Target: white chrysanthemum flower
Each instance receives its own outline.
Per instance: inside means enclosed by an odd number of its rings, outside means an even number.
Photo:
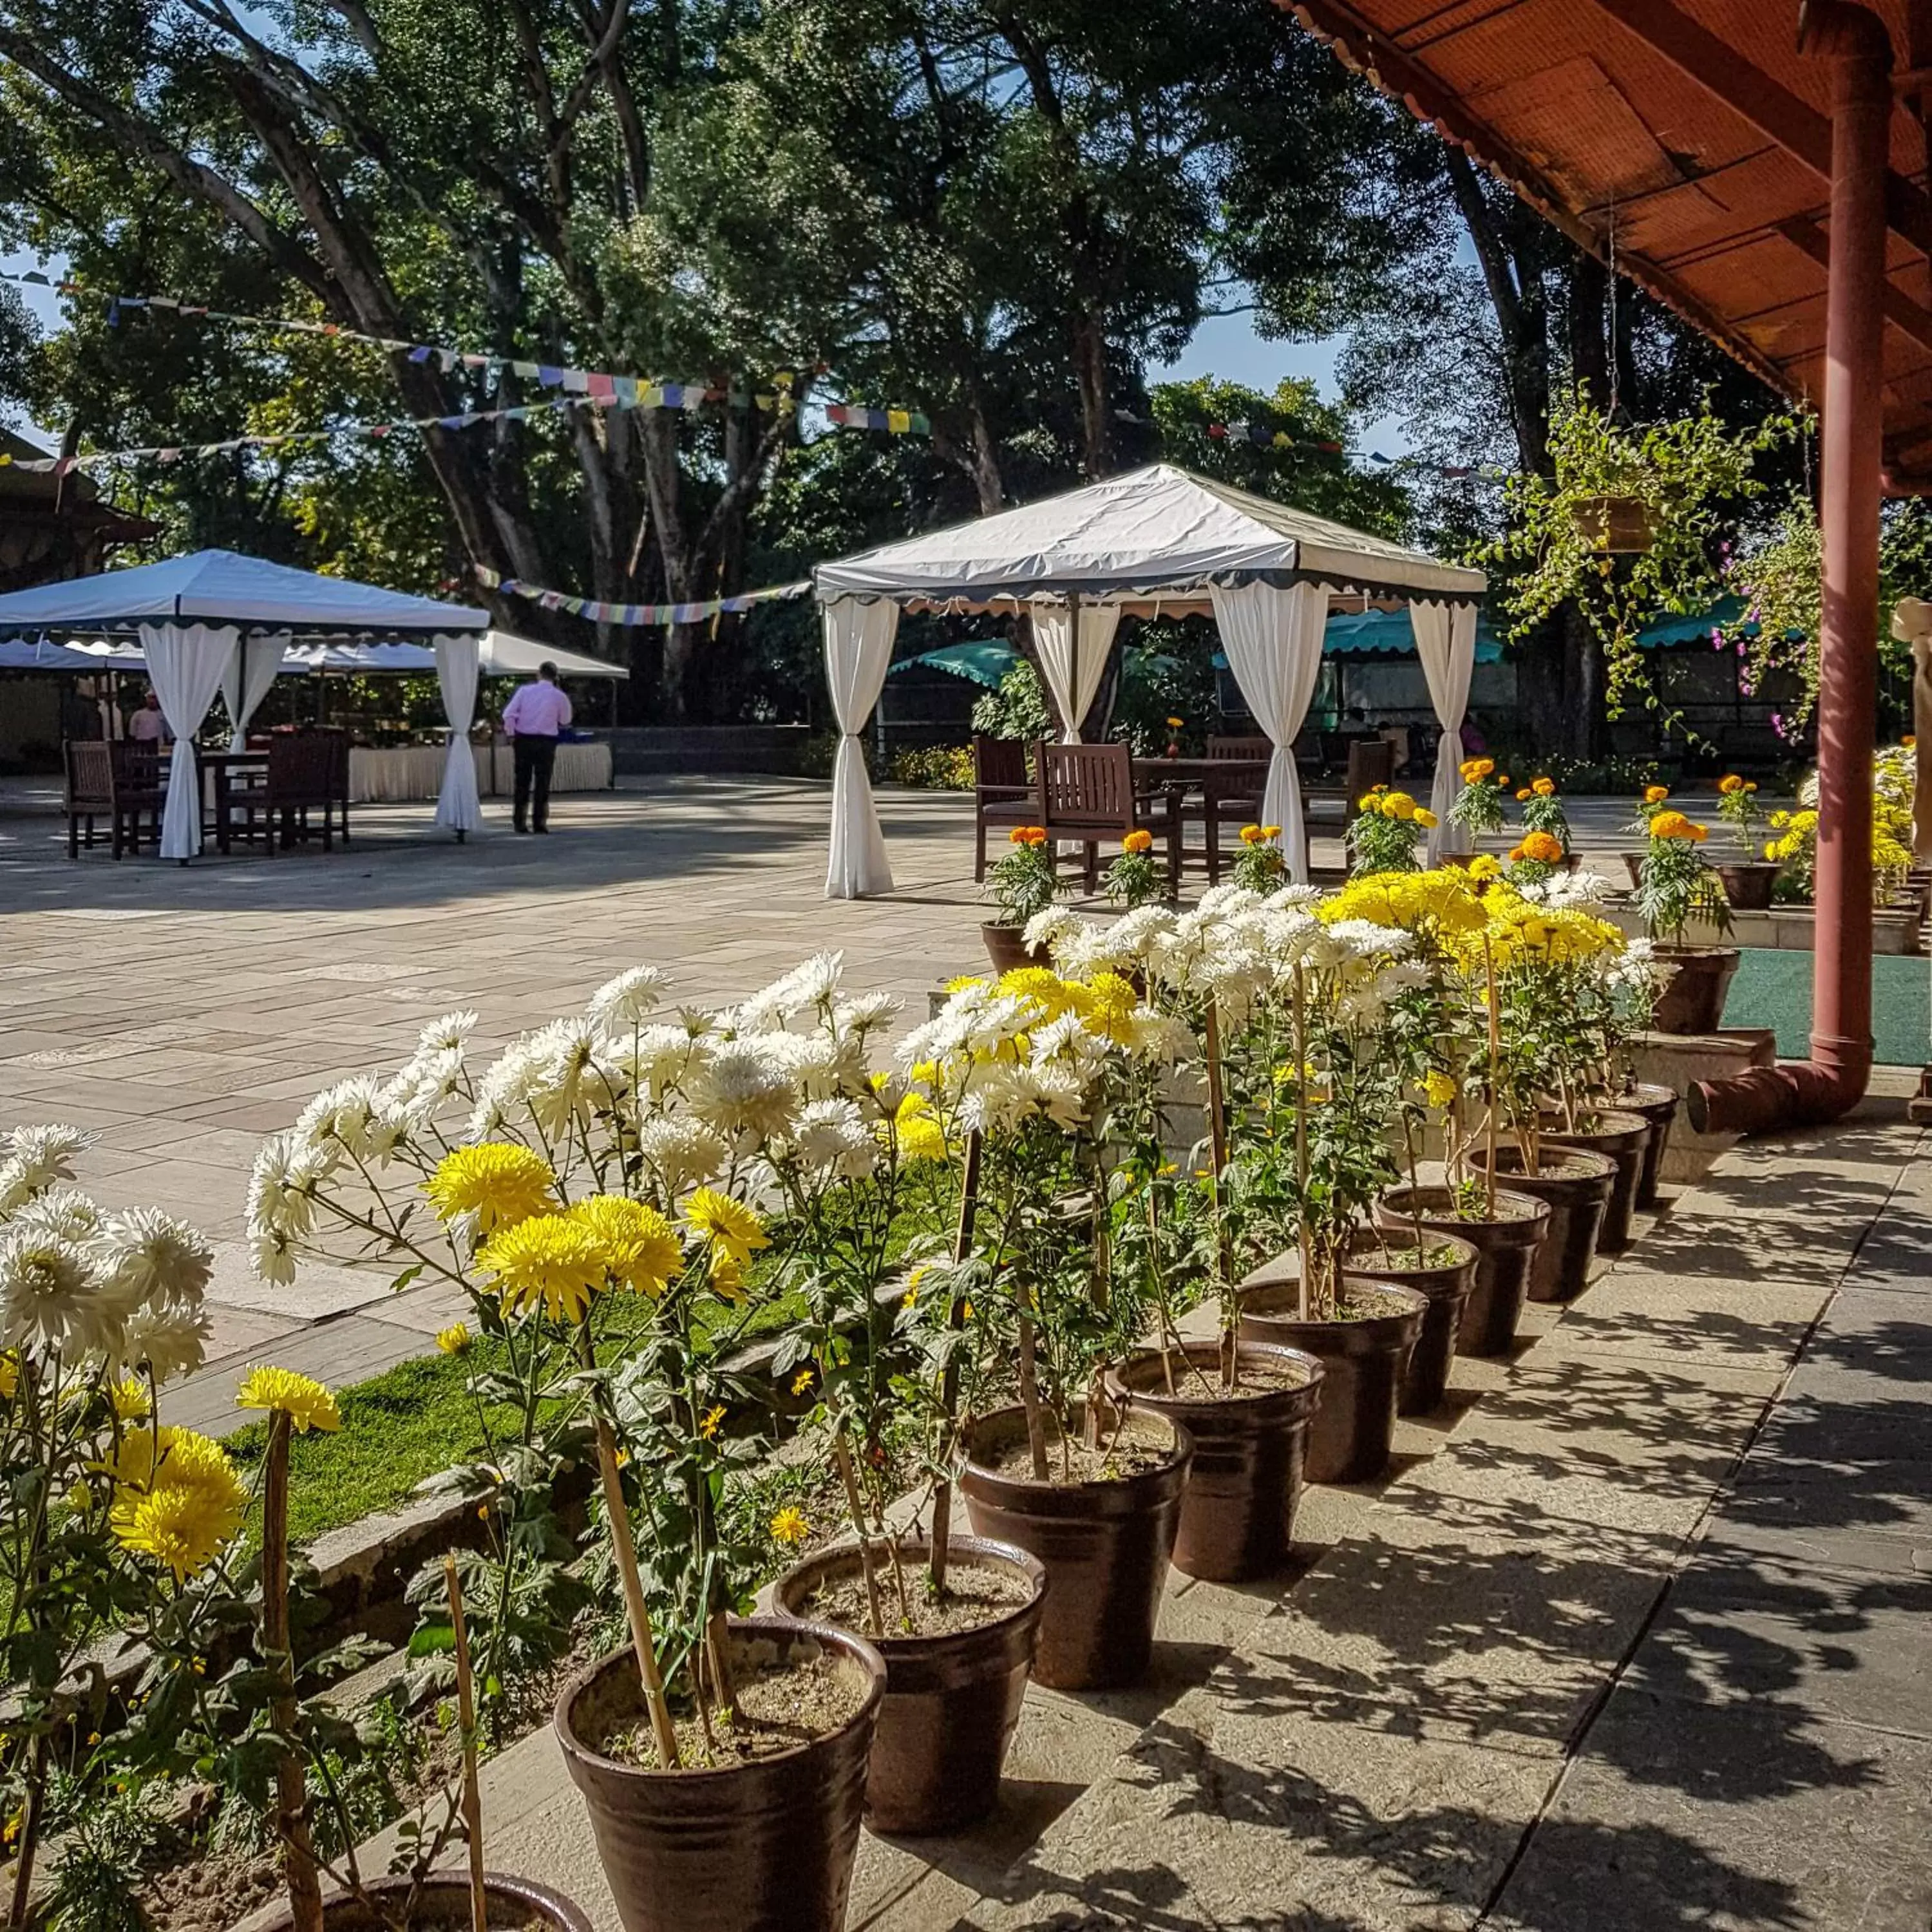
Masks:
[[[903,1003],[897,996],[880,989],[860,994],[836,1006],[832,1017],[833,1029],[839,1036],[860,1038],[892,1022],[902,1012]]]
[[[155,1208],[143,1208],[109,1214],[98,1238],[97,1251],[103,1266],[131,1310],[172,1303],[198,1304],[212,1273],[213,1252],[200,1230]]]
[[[775,1135],[784,1130],[798,1098],[791,1070],[764,1039],[756,1036],[720,1042],[713,1050],[693,1085],[690,1103],[699,1118],[728,1136]]]
[[[632,1040],[623,1042],[614,1055],[617,1066],[636,1088],[658,1099],[683,1087],[702,1066],[711,1051],[711,1042],[680,1024],[656,1024],[642,1028]]]
[[[1085,929],[1090,924],[1063,904],[1054,904],[1032,915],[1022,929],[1022,944],[1030,950],[1046,950],[1057,958],[1060,944],[1070,936]]]
[[[252,1263],[256,1276],[266,1282],[277,1286],[290,1286],[296,1280],[296,1236],[286,1228],[267,1225],[250,1226],[248,1238]]]
[[[460,1010],[446,1013],[428,1024],[419,1032],[418,1044],[420,1054],[432,1054],[454,1052],[461,1054],[479,1018],[475,1010]]]
[[[734,1018],[740,1030],[753,1033],[782,1028],[795,1016],[820,1008],[836,997],[842,973],[843,952],[826,952],[814,956],[749,998],[734,1010]]]
[[[842,1040],[821,1030],[807,1034],[775,1034],[755,1036],[758,1046],[788,1070],[804,1098],[820,1100],[863,1088],[867,1076],[861,1040],[854,1036]]]
[[[1085,1118],[1088,1109],[1090,1086],[1076,1069],[1057,1061],[1034,1063],[1017,1070],[1015,1084],[1024,1096],[1028,1106],[1044,1114],[1064,1129],[1075,1127]]]
[[[1366,920],[1335,921],[1326,928],[1330,939],[1346,949],[1348,958],[1361,962],[1400,958],[1408,954],[1413,944],[1412,936],[1402,929],[1383,926]]]
[[[467,1136],[472,1141],[489,1139],[526,1116],[553,1138],[561,1135],[584,1110],[609,1100],[608,1082],[596,1076],[596,1036],[587,1021],[561,1018],[512,1042],[481,1081]]]
[[[298,1116],[294,1131],[298,1140],[326,1156],[344,1156],[358,1160],[368,1158],[372,1151],[372,1134],[381,1106],[380,1084],[370,1076],[357,1076],[337,1083],[316,1095]]]
[[[1322,889],[1316,886],[1291,883],[1279,887],[1267,895],[1263,902],[1263,909],[1269,912],[1311,910],[1327,896]]]
[[[91,1242],[100,1234],[104,1221],[101,1210],[92,1198],[72,1189],[60,1189],[36,1196],[17,1212],[7,1226],[61,1240],[80,1244]]]
[[[812,1101],[802,1112],[791,1138],[799,1156],[807,1168],[816,1173],[846,1179],[862,1179],[874,1171],[879,1157],[879,1145],[856,1103],[848,1099],[827,1099]]]
[[[130,1310],[126,1297],[107,1282],[87,1244],[16,1222],[0,1232],[0,1346],[58,1354],[71,1360],[88,1354],[112,1350]]]
[[[596,1024],[610,1030],[630,1029],[643,1024],[646,1016],[662,1004],[664,975],[658,968],[644,965],[630,968],[606,982],[592,996],[587,1007],[588,1017]]]
[[[73,1160],[94,1138],[80,1130],[62,1124],[16,1126],[7,1138],[5,1157],[0,1160],[0,1215],[8,1214],[56,1183],[74,1179]]]
[[[124,1325],[117,1351],[118,1360],[129,1369],[147,1368],[160,1384],[180,1375],[194,1373],[202,1366],[212,1332],[212,1322],[204,1307],[197,1301],[165,1301],[137,1310]],[[293,1280],[292,1261],[288,1268],[288,1280]]]
[[[638,1131],[638,1149],[646,1166],[655,1174],[666,1195],[674,1197],[715,1179],[723,1172],[730,1159],[730,1148],[722,1136],[699,1120],[682,1114],[654,1117],[644,1120]]]
[[[247,1204],[248,1226],[250,1236],[273,1233],[294,1238],[306,1234],[313,1226],[316,1192],[326,1174],[326,1165],[313,1148],[304,1144],[292,1132],[270,1136],[258,1150],[251,1168]]]

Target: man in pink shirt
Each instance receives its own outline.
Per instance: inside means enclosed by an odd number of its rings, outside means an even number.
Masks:
[[[536,833],[547,833],[549,794],[560,733],[572,722],[571,702],[557,685],[556,664],[546,662],[539,665],[537,680],[518,688],[503,710],[502,728],[512,740],[514,772],[513,816],[514,830],[520,834],[532,827]]]

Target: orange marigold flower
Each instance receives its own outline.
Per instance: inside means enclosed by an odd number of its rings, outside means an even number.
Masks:
[[[1138,829],[1126,834],[1122,840],[1122,848],[1124,852],[1136,854],[1144,852],[1150,849],[1154,842],[1152,832],[1144,829]]]
[[[1653,784],[1646,788],[1644,794],[1644,801],[1646,804],[1656,805],[1662,802],[1670,796],[1669,788],[1661,784]]]
[[[1557,788],[1553,780],[1546,776],[1540,776],[1532,782],[1532,790],[1536,796],[1547,797],[1554,795]]]
[[[1553,835],[1541,831],[1532,831],[1526,835],[1518,849],[1524,857],[1538,862],[1552,864],[1559,862],[1564,855],[1561,842]]]
[[[1251,847],[1264,842],[1264,830],[1259,824],[1250,824],[1242,828],[1240,835],[1240,841]]]
[[[1526,787],[1518,789],[1515,795],[1518,802],[1526,802],[1532,795],[1531,789]]]
[[[1727,796],[1736,794],[1745,788],[1744,781],[1738,776],[1734,773],[1726,775],[1720,780],[1718,789],[1720,794]]]

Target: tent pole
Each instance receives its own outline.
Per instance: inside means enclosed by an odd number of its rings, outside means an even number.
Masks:
[[[1081,602],[1078,592],[1070,591],[1070,697],[1076,715],[1069,718],[1067,728],[1072,739],[1079,739],[1083,718],[1077,713],[1079,704],[1079,640]]]

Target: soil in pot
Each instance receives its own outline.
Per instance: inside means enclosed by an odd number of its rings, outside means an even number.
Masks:
[[[730,1625],[738,1720],[728,1762],[723,1743],[706,1766],[696,1718],[679,1723],[680,1747],[694,1734],[697,1748],[680,1771],[658,1770],[641,1760],[654,1758],[634,1656],[622,1652],[574,1678],[560,1695],[554,1718],[567,1768],[586,1802],[600,1858],[626,1932],[842,1932],[866,1790],[868,1755],[886,1678],[884,1661],[873,1647],[847,1631],[778,1618],[754,1618]]]
[[[980,928],[991,964],[998,974],[1032,965],[1051,964],[1050,957],[1044,948],[1029,948],[1024,941],[1024,927],[996,922],[982,922]]]
[[[1122,1412],[1111,1419],[1097,1448],[1088,1450],[1081,1437],[1084,1413],[1076,1408],[1070,1438],[1051,1445],[1049,1479],[1034,1479],[1024,1411],[1017,1406],[988,1414],[971,1428],[960,1486],[974,1534],[1022,1548],[1044,1565],[1048,1583],[1034,1653],[1034,1679],[1047,1688],[1069,1690],[1123,1688],[1145,1676],[1192,1451],[1186,1432],[1156,1415]]]
[[[1714,1033],[1721,1024],[1730,982],[1737,970],[1741,956],[1737,949],[1725,947],[1679,947],[1658,946],[1654,956],[1660,964],[1673,969],[1658,994],[1652,1014],[1652,1028],[1655,1031],[1679,1036]]]
[[[1775,862],[1759,860],[1719,862],[1715,867],[1731,907],[1736,910],[1764,910],[1771,907],[1775,882],[1780,867]]]
[[[1466,1240],[1478,1251],[1471,1289],[1462,1312],[1456,1340],[1456,1352],[1472,1356],[1506,1354],[1512,1347],[1535,1255],[1546,1238],[1550,1223],[1550,1209],[1533,1197],[1498,1190],[1493,1220],[1467,1219],[1459,1212],[1456,1195],[1448,1185],[1399,1186],[1382,1196],[1374,1209],[1376,1223],[1396,1240],[1413,1240],[1418,1214],[1424,1228]]]
[[[972,1538],[950,1540],[945,1595],[935,1598],[930,1588],[926,1543],[898,1545],[897,1568],[881,1549],[874,1565],[885,1612],[884,1635],[871,1631],[869,1600],[856,1549],[822,1551],[794,1566],[777,1582],[776,1600],[786,1613],[860,1632],[886,1661],[886,1687],[871,1750],[865,1810],[866,1823],[878,1833],[920,1835],[956,1830],[982,1820],[997,1804],[1002,1766],[1021,1709],[1048,1584],[1044,1567],[1022,1549]]]
[[[1322,1394],[1323,1367],[1314,1358],[1292,1348],[1241,1342],[1236,1352],[1238,1385],[1231,1394],[1221,1388],[1221,1342],[1209,1340],[1174,1349],[1141,1351],[1107,1371],[1109,1396],[1185,1429],[1195,1451],[1182,1501],[1172,1562],[1185,1574],[1205,1580],[1233,1582],[1260,1576],[1279,1568],[1288,1553],[1294,1512],[1303,1486],[1306,1440]]]
[[[1576,1130],[1562,1128],[1559,1116],[1546,1121],[1542,1133],[1546,1144],[1583,1148],[1608,1156],[1616,1166],[1616,1178],[1598,1237],[1598,1252],[1619,1255],[1630,1246],[1638,1186],[1651,1131],[1648,1119],[1636,1112],[1606,1108],[1580,1111]]]
[[[484,1874],[486,1922],[490,1932],[591,1932],[590,1920],[573,1902],[544,1886],[508,1874]],[[390,1932],[390,1926],[408,1906],[412,1882],[404,1876],[383,1876],[364,1878],[362,1888],[370,1903],[342,1894],[324,1898],[322,1919],[328,1932]],[[436,1872],[425,1876],[406,1921],[409,1932],[470,1932],[472,1920],[467,1870]],[[292,1916],[286,1907],[261,1924],[260,1932],[289,1932]]]
[[[1429,1305],[1402,1378],[1396,1406],[1399,1414],[1429,1413],[1442,1401],[1479,1258],[1474,1246],[1459,1237],[1425,1229],[1418,1247],[1414,1225],[1402,1233],[1364,1228],[1354,1239],[1344,1269],[1345,1278],[1388,1281],[1422,1294]]]
[[[1244,1341],[1280,1344],[1304,1352],[1321,1362],[1324,1372],[1322,1400],[1310,1430],[1304,1467],[1306,1480],[1327,1483],[1372,1481],[1388,1468],[1402,1382],[1430,1304],[1424,1295],[1383,1280],[1346,1274],[1336,1315],[1326,1319],[1302,1319],[1297,1312],[1300,1285],[1293,1277],[1242,1293],[1241,1334]]]
[[[1635,1202],[1640,1209],[1652,1209],[1660,1204],[1660,1186],[1662,1164],[1670,1132],[1682,1102],[1675,1089],[1654,1083],[1634,1083],[1612,1096],[1608,1103],[1618,1111],[1640,1114],[1649,1121],[1652,1130],[1646,1144]]]
[[[1511,1144],[1496,1148],[1496,1177],[1509,1190],[1533,1195],[1548,1204],[1551,1216],[1548,1234],[1532,1262],[1528,1285],[1529,1299],[1540,1301],[1567,1301],[1585,1289],[1600,1230],[1617,1177],[1617,1166],[1607,1156],[1581,1149],[1546,1150],[1535,1172],[1526,1172],[1520,1148]],[[1468,1162],[1480,1173],[1488,1150],[1478,1148],[1470,1153]]]

